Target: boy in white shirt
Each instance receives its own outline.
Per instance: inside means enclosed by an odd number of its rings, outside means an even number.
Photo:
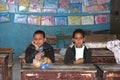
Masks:
[[[64,59],[64,63],[67,64],[77,64],[90,63],[91,61],[91,54],[90,50],[87,49],[85,45],[82,44],[85,42],[85,34],[83,30],[82,29],[78,29],[74,31],[72,36],[72,40],[74,44],[73,46],[68,47],[68,48],[65,55]]]

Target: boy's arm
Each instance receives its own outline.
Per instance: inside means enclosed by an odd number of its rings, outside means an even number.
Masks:
[[[84,63],[91,63],[91,61],[92,53],[90,49],[87,49],[86,53],[85,54],[85,59]]]
[[[35,58],[35,56],[38,52],[32,44],[30,45],[29,45],[25,51],[25,59],[26,63],[32,63],[34,58]]]
[[[74,64],[74,60],[75,59],[71,58],[75,56],[73,55],[71,50],[72,49],[68,48],[65,55],[64,60],[64,64]]]
[[[55,59],[53,47],[51,46],[50,46],[46,48],[44,52],[45,52],[44,56],[50,58],[53,64],[55,60]]]

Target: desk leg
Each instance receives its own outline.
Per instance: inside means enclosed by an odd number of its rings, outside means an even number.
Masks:
[[[6,57],[5,58],[1,60],[2,70],[2,80],[8,80],[8,56]]]

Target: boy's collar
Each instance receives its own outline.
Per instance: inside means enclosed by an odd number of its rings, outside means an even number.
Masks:
[[[76,46],[73,42],[69,47],[73,48],[72,47],[74,46],[76,49]],[[83,43],[82,48],[84,45]]]

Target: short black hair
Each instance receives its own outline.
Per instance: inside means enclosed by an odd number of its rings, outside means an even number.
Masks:
[[[34,38],[35,34],[42,34],[45,39],[45,32],[41,30],[36,30],[33,35]]]
[[[72,37],[73,38],[76,36],[74,35],[78,33],[82,34],[83,37],[85,37],[85,32],[81,29],[77,29],[73,32]]]

